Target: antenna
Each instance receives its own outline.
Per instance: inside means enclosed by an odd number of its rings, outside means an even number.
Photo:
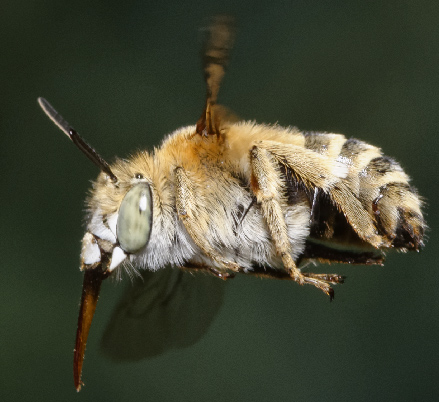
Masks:
[[[76,130],[72,128],[68,122],[58,113],[46,99],[39,97],[38,102],[40,106],[45,113],[68,137],[87,157],[90,160],[104,172],[108,175],[113,182],[117,182],[117,178],[111,170],[108,164],[94,149],[83,140]]]

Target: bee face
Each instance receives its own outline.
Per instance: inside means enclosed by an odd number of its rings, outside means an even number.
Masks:
[[[111,271],[115,268],[129,255],[137,252],[148,244],[151,233],[153,214],[152,196],[150,185],[146,182],[138,182],[126,191],[118,207],[109,213],[103,214],[102,210],[98,208],[91,212],[91,217],[88,227],[88,231],[84,237],[81,257],[84,269],[88,269],[89,267],[101,262],[101,253],[112,254],[106,258],[112,261],[107,269]],[[93,201],[98,203],[98,199]],[[98,246],[102,243],[101,247]]]
[[[129,256],[146,247],[150,239],[153,219],[153,198],[150,184],[141,172],[133,173],[127,167],[134,167],[120,160],[111,170],[117,179],[113,181],[110,176],[103,172],[93,186],[92,192],[87,202],[88,206],[88,217],[87,232],[84,236],[81,255],[82,269],[88,269],[93,268],[104,260],[109,261],[108,270],[112,271]],[[106,258],[101,258],[104,253]]]
[[[307,261],[365,264],[383,264],[383,251],[393,248],[400,250],[419,250],[423,245],[423,236],[426,226],[422,213],[422,201],[399,164],[371,145],[333,133],[306,133],[293,128],[238,121],[227,109],[217,104],[218,91],[227,63],[234,31],[229,17],[217,17],[208,31],[203,60],[207,89],[206,104],[196,124],[178,129],[167,137],[153,153],[143,151],[126,160],[117,160],[112,166],[105,162],[52,107],[46,100],[39,98],[40,107],[102,172],[95,183],[87,201],[88,221],[81,252],[81,269],[85,271],[74,361],[75,386],[79,388],[86,341],[102,280],[128,262],[138,268],[156,272],[168,265],[188,269],[205,270],[223,279],[242,273],[289,280],[314,286],[333,298],[333,285],[344,282],[338,274],[318,274],[301,271]]]

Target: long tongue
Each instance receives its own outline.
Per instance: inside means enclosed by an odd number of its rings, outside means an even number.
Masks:
[[[106,278],[107,274],[102,269],[102,264],[93,269],[85,269],[80,309],[78,319],[76,338],[74,353],[74,361],[73,365],[74,373],[74,382],[76,390],[79,392],[83,384],[81,380],[81,376],[82,368],[86,346],[86,342],[98,300],[102,280]]]

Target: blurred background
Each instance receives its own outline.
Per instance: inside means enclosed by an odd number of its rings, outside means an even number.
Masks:
[[[439,3],[433,0],[343,1],[142,1],[4,1],[0,7],[0,166],[2,238],[0,244],[2,258],[0,288],[0,400],[98,400],[203,401],[371,400],[424,401],[438,399],[439,317],[438,220],[439,32]],[[89,339],[82,379],[86,385],[78,396],[72,382],[72,358],[82,277],[78,269],[85,193],[98,171],[42,113],[35,99],[43,95],[110,163],[116,155],[123,157],[136,150],[159,145],[164,135],[183,125],[194,124],[203,109],[204,91],[199,54],[205,18],[217,13],[235,14],[239,29],[229,68],[220,93],[220,101],[245,119],[296,126],[304,130],[339,132],[379,146],[401,163],[426,201],[429,241],[421,254],[389,254],[385,267],[340,266],[320,267],[322,272],[336,272],[349,276],[345,285],[337,286],[334,303],[314,288],[289,283],[242,277],[220,284],[224,293],[223,304],[203,338],[195,345],[136,362],[116,363],[100,352],[100,341],[117,301],[130,281],[105,281]]]

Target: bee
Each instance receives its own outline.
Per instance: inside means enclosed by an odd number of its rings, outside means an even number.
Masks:
[[[426,226],[422,212],[422,201],[407,175],[395,160],[383,154],[380,149],[359,140],[332,133],[302,132],[295,128],[261,124],[250,121],[240,121],[217,102],[220,85],[226,69],[235,34],[233,21],[229,17],[221,16],[213,19],[207,32],[203,53],[203,61],[207,93],[204,109],[196,124],[178,129],[164,139],[161,145],[152,152],[141,151],[126,159],[118,159],[110,165],[67,123],[45,99],[39,97],[38,102],[48,116],[101,171],[87,199],[87,229],[82,241],[81,263],[84,279],[74,355],[74,380],[77,391],[82,387],[81,376],[86,342],[97,301],[102,280],[125,267],[131,266],[152,271],[169,266],[192,270],[204,270],[224,280],[240,273],[290,280],[301,285],[309,284],[321,290],[332,299],[334,295],[332,285],[343,283],[344,278],[336,274],[311,273],[301,269],[309,262],[364,264],[383,264],[385,250],[418,251],[423,245],[423,237]]]

